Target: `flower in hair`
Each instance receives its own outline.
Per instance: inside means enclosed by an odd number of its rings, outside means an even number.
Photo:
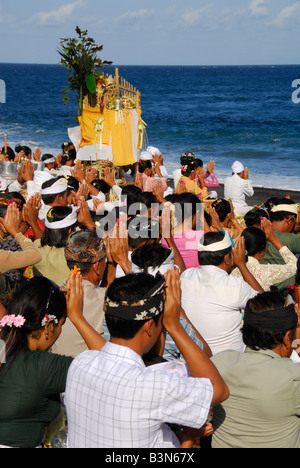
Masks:
[[[50,320],[54,320],[54,322],[57,326],[58,322],[58,320],[56,316],[52,315],[50,315],[46,314],[42,320],[41,325],[43,328]]]
[[[0,322],[0,328],[7,326],[11,328],[13,327],[13,326],[17,328],[21,328],[24,324],[26,320],[23,315],[5,315]]]
[[[52,209],[48,212],[47,217],[47,219],[49,223],[52,223],[54,220],[52,213]]]

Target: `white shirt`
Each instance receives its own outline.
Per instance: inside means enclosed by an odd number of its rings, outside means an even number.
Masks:
[[[224,196],[227,201],[230,197],[235,210],[235,214],[240,215],[245,215],[253,207],[249,207],[246,202],[246,196],[251,197],[254,195],[254,192],[251,181],[243,179],[238,175],[234,173],[234,175],[225,179],[224,186]]]
[[[182,299],[182,306],[185,311],[187,316],[211,348],[213,354],[228,350],[234,350],[243,352],[245,348],[242,338],[241,328],[242,322],[242,317],[241,310],[244,309],[249,299],[255,297],[257,293],[250,285],[240,278],[235,278],[229,275],[223,270],[215,266],[201,266],[201,268],[192,268],[185,271],[181,277]]]
[[[113,344],[108,342],[101,351],[89,351],[80,355],[73,361],[68,374],[65,397],[68,422],[68,448],[169,448],[180,447],[180,443],[172,430],[165,423],[178,424],[190,427],[201,428],[207,420],[213,395],[213,388],[209,380],[186,377],[146,367],[140,356],[129,348]]]

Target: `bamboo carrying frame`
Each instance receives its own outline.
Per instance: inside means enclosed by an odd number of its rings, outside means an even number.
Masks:
[[[106,107],[113,100],[121,99],[127,97],[133,100],[137,109],[141,109],[141,94],[136,88],[123,78],[119,76],[119,69],[115,67],[115,76],[112,80],[111,84],[107,85],[106,91],[103,96],[103,89],[101,86],[97,86],[96,95],[97,96],[91,97],[91,95],[85,96],[84,101],[84,107],[88,106],[95,107],[103,101]],[[105,78],[108,79],[110,75],[106,75]]]

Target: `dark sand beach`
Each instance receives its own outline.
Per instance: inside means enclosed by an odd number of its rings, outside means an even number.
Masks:
[[[292,200],[296,203],[300,203],[300,191],[284,190],[275,189],[271,188],[258,187],[254,187],[254,194],[252,198],[246,197],[246,200],[249,206],[260,205],[272,197],[285,198],[288,194]],[[210,192],[212,190],[217,192],[219,197],[222,198],[224,197],[224,188],[223,184],[220,184],[219,188],[215,189],[209,189]],[[168,179],[168,184],[170,187],[174,187],[173,179]]]

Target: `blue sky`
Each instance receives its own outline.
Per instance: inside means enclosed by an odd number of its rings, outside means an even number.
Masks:
[[[60,60],[56,51],[61,37],[75,37],[74,29],[77,25],[82,29],[86,29],[96,42],[105,46],[100,58],[111,60],[117,65],[234,65],[257,64],[298,64],[300,60],[299,34],[300,28],[300,1],[290,0],[153,0],[110,0],[105,2],[100,0],[68,0],[63,3],[61,0],[11,0],[3,2],[0,8],[0,62],[33,63],[56,63]]]

